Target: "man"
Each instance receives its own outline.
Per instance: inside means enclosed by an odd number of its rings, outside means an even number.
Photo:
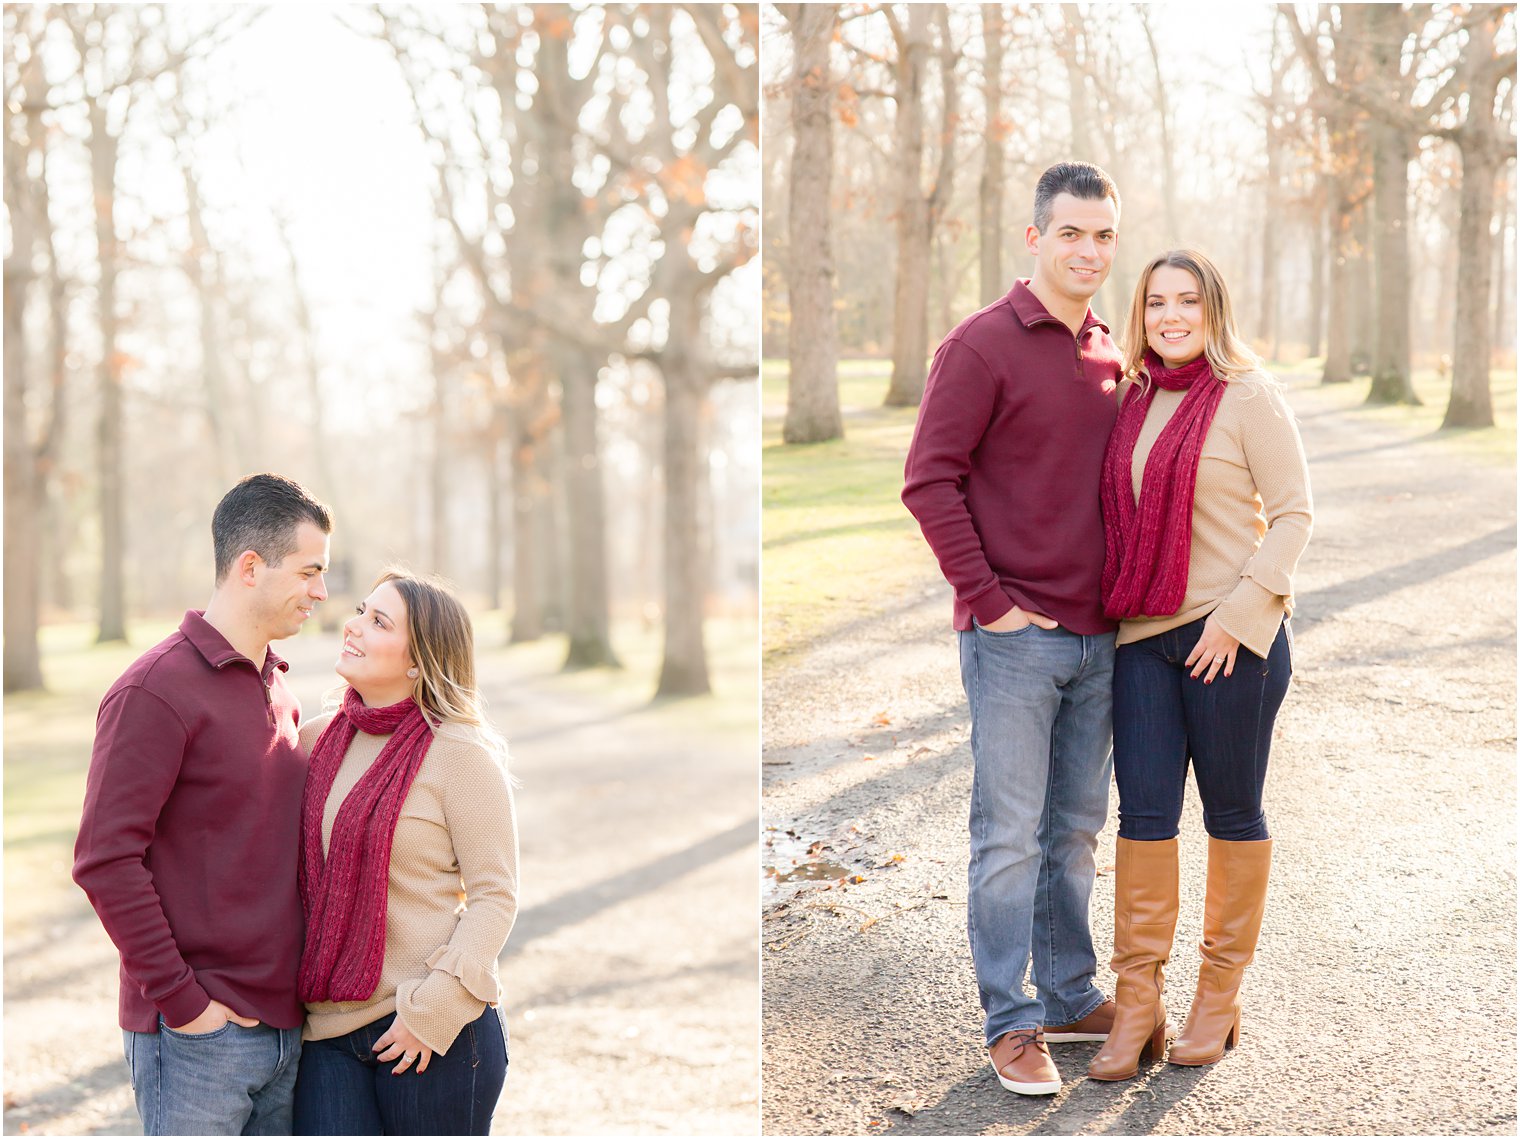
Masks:
[[[1103,615],[1099,586],[1105,554],[1098,486],[1105,446],[1116,415],[1114,394],[1122,363],[1108,330],[1087,306],[1109,272],[1116,244],[1120,196],[1105,172],[1089,163],[1061,163],[1042,174],[1025,240],[1036,267],[1001,300],[967,318],[939,345],[907,459],[904,497],[954,590],[962,676],[971,714],[974,773],[970,819],[968,930],[993,1067],[1004,1087],[1019,1094],[1053,1094],[1061,1082],[1045,1041],[1106,1040],[1115,1007],[1093,984],[1096,964],[1088,923],[1097,834],[1105,822],[1111,765],[1111,686],[1115,624]],[[1031,972],[1035,997],[1024,990],[1025,971]]]
[[[296,991],[304,928],[297,878],[301,803],[307,766],[296,741],[300,707],[283,680],[286,664],[269,649],[269,641],[295,635],[325,598],[331,524],[328,509],[298,484],[275,474],[246,477],[222,499],[213,516],[216,586],[205,612],[188,611],[178,631],[140,657],[109,690],[100,707],[73,872],[121,955],[119,1018],[138,1108],[146,1134],[290,1134],[303,1008]]]

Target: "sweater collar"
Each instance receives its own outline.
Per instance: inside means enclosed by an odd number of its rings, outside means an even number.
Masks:
[[[1050,313],[1029,287],[1029,278],[1021,278],[1016,280],[1006,297],[1015,314],[1028,329],[1042,323],[1054,323],[1066,327],[1064,323]],[[1111,329],[1088,308],[1078,335],[1084,335],[1093,327],[1100,327],[1111,336]]]
[[[253,665],[252,661],[232,647],[222,634],[205,620],[203,610],[187,610],[179,630],[213,668],[220,669],[235,661],[241,661]],[[266,646],[266,660],[260,675],[267,680],[275,669],[288,672],[289,664]]]

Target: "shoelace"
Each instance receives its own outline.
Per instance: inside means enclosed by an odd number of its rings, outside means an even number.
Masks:
[[[1003,1042],[1011,1042],[1018,1049],[1003,1063],[1007,1063],[1019,1058],[1027,1047],[1042,1043],[1039,1029],[1013,1030],[1003,1038]]]

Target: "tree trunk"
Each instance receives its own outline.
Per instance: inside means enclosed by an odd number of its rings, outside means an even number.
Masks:
[[[1410,261],[1408,243],[1408,177],[1409,141],[1400,128],[1376,120],[1372,125],[1374,165],[1374,178],[1376,334],[1372,337],[1372,381],[1366,402],[1381,404],[1398,403],[1416,405],[1421,404],[1412,384],[1410,361]],[[1392,67],[1398,62],[1382,60],[1381,42],[1375,58]]]
[[[1261,229],[1260,304],[1257,328],[1253,337],[1264,344],[1274,343],[1277,334],[1275,318],[1278,290],[1278,240],[1279,190],[1281,179],[1281,159],[1279,146],[1269,121],[1266,143],[1267,157],[1267,171]],[[1275,344],[1270,356],[1276,358]]]
[[[568,642],[565,669],[605,666],[620,667],[610,642],[610,609],[606,554],[605,494],[598,439],[595,390],[600,362],[590,358],[587,352],[569,345],[560,345],[552,351],[561,383],[565,449],[564,464],[570,559],[566,617]]]
[[[3,393],[4,511],[3,688],[6,693],[43,688],[38,637],[39,562],[37,557],[36,468],[28,431],[25,401],[27,358],[24,321],[26,298],[31,278],[32,243],[29,224],[24,219],[27,204],[8,192],[13,248],[4,265],[4,332]],[[7,171],[7,191],[25,178],[15,169]],[[6,109],[6,135],[9,144],[11,111]],[[6,164],[18,161],[7,144]]]
[[[927,323],[932,228],[929,203],[922,190],[923,141],[923,87],[932,31],[931,5],[909,5],[905,32],[898,46],[895,95],[896,103],[893,158],[897,171],[897,238],[898,252],[893,325],[893,369],[885,405],[903,407],[920,405],[927,373],[928,344]]]
[[[1170,115],[1166,81],[1147,10],[1141,5],[1137,10],[1145,34],[1154,76],[1160,147],[1152,154],[1160,162],[1162,177],[1162,190],[1167,230],[1162,244],[1166,248],[1171,249],[1179,242],[1181,231],[1175,185],[1175,161],[1170,134]]]
[[[487,483],[487,513],[486,589],[489,609],[496,610],[502,608],[503,588],[504,508],[506,495],[504,474],[501,462],[501,454],[505,433],[505,417],[502,409],[498,403],[492,407],[483,454],[485,462]]]
[[[1351,339],[1349,291],[1352,279],[1351,264],[1354,254],[1351,207],[1347,199],[1345,174],[1331,176],[1328,181],[1327,194],[1330,204],[1331,252],[1328,277],[1328,301],[1326,357],[1322,379],[1323,384],[1345,383],[1351,381]]]
[[[539,447],[531,432],[531,408],[520,404],[515,410],[510,441],[512,481],[512,539],[513,561],[512,585],[513,605],[509,642],[514,644],[536,640],[544,634],[543,592],[539,572],[542,551],[539,534],[543,496],[539,488]]]
[[[793,129],[794,143],[790,172],[787,276],[790,314],[788,399],[782,439],[787,443],[810,443],[843,437],[837,378],[838,338],[834,299],[831,211],[833,85],[829,59],[838,10],[827,3],[786,5],[794,49]]]
[[[1463,163],[1458,247],[1459,253],[1451,394],[1442,427],[1489,427],[1494,425],[1490,380],[1490,351],[1488,305],[1491,285],[1490,226],[1493,215],[1494,186],[1498,163],[1486,137],[1475,140],[1461,138]]]
[[[1307,357],[1318,357],[1320,353],[1324,321],[1325,291],[1325,261],[1326,253],[1324,203],[1320,201],[1316,203],[1310,217],[1310,276],[1309,307],[1306,324],[1307,332]]]
[[[599,447],[596,389],[601,361],[583,347],[561,341],[549,350],[560,383],[565,447],[563,467],[569,530],[566,629],[568,641],[565,669],[619,665],[610,641],[610,610],[606,547],[605,492]],[[576,184],[575,132],[546,123],[538,135],[541,186],[545,194],[545,232],[555,288],[566,301],[565,308],[590,325],[594,323],[595,294],[581,283],[582,251],[589,234],[585,203]],[[565,36],[541,35],[536,73],[541,96],[556,113],[572,123],[579,110]]]
[[[201,356],[201,376],[206,395],[206,412],[222,486],[230,487],[243,475],[250,473],[236,410],[230,404],[222,353],[223,339],[217,329],[214,308],[214,287],[205,268],[211,256],[211,243],[204,224],[196,178],[188,157],[181,157],[181,169],[186,199],[186,218],[191,238],[191,248],[184,257],[184,264],[198,303]]]
[[[99,406],[97,426],[97,489],[101,527],[101,547],[98,643],[126,641],[124,582],[125,532],[122,453],[123,358],[117,347],[118,325],[115,302],[119,252],[114,226],[114,181],[118,141],[108,132],[105,106],[99,100],[90,106],[90,148],[99,266],[98,298],[101,347]]]
[[[698,498],[706,469],[706,451],[702,436],[702,414],[707,383],[695,370],[699,360],[686,350],[671,351],[681,341],[695,345],[700,335],[700,308],[694,297],[672,297],[671,337],[662,358],[665,386],[664,482],[665,486],[664,549],[664,648],[656,698],[701,695],[711,691],[703,632],[703,616],[710,583],[703,549]]]
[[[984,160],[979,187],[979,279],[980,305],[985,307],[997,301],[1008,291],[1000,262],[1004,235],[1003,218],[1006,175],[1004,141],[1008,131],[1002,108],[1005,15],[1001,3],[984,3],[981,8],[985,63],[984,72],[986,127]]]
[[[1354,238],[1357,254],[1351,265],[1351,319],[1352,327],[1351,366],[1353,374],[1360,375],[1370,374],[1372,357],[1372,344],[1375,333],[1374,247],[1371,238],[1371,212],[1367,201],[1363,200],[1359,205],[1353,219]]]
[[[447,374],[448,361],[439,349],[437,315],[438,296],[435,292],[434,307],[426,323],[433,383],[433,404],[430,415],[432,440],[429,479],[429,523],[431,571],[446,576],[448,572],[448,451],[450,446],[447,413],[449,398]]]
[[[1514,312],[1514,297],[1509,285],[1513,263],[1513,242],[1511,222],[1514,208],[1514,181],[1511,173],[1506,173],[1501,182],[1502,189],[1496,214],[1498,232],[1493,242],[1495,253],[1493,292],[1492,348],[1498,352],[1513,348],[1512,327]]]

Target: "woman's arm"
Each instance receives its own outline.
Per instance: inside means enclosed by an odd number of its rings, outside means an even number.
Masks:
[[[1292,575],[1312,533],[1312,503],[1306,458],[1293,414],[1276,384],[1262,386],[1240,402],[1242,420],[1241,439],[1245,460],[1263,504],[1267,530],[1259,547],[1242,568],[1239,584],[1213,614],[1221,628],[1261,657],[1267,656],[1284,612],[1291,615]]]
[[[428,956],[426,977],[401,983],[397,992],[398,1017],[431,1051],[445,1053],[464,1026],[479,1017],[485,1005],[497,1002],[499,990],[494,966],[515,920],[517,909],[517,840],[513,799],[505,772],[483,745],[440,737],[434,744],[448,743],[451,766],[444,784],[444,811],[465,891],[460,918],[449,941]]]

